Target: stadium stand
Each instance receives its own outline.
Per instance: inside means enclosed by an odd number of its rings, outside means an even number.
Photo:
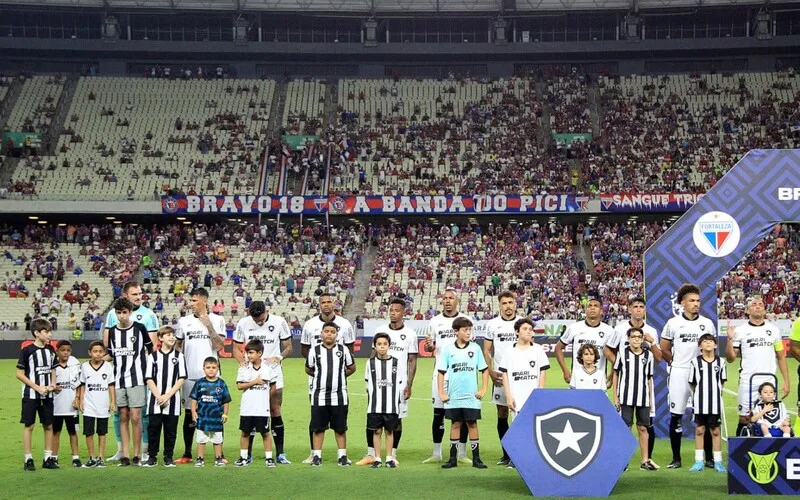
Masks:
[[[26,76],[20,93],[6,124],[6,128],[13,131],[46,133],[51,127],[53,117],[64,87],[65,78],[61,76],[49,75]]]

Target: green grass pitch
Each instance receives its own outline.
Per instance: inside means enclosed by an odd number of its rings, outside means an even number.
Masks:
[[[0,470],[3,478],[0,498],[166,498],[224,498],[229,497],[310,498],[434,498],[440,500],[496,497],[506,499],[530,497],[529,491],[516,472],[494,465],[501,452],[495,428],[496,414],[492,404],[485,402],[480,424],[482,457],[490,466],[488,471],[459,466],[456,470],[443,470],[436,464],[420,464],[430,453],[431,406],[429,400],[432,359],[420,359],[409,416],[404,422],[404,431],[398,455],[401,467],[395,470],[354,467],[346,469],[335,466],[335,444],[331,433],[327,433],[323,454],[325,465],[316,470],[300,463],[308,454],[307,430],[309,415],[305,376],[300,359],[289,359],[284,364],[286,385],[283,412],[286,429],[286,451],[293,464],[267,471],[261,458],[248,468],[237,469],[230,465],[225,468],[181,466],[176,468],[72,469],[66,432],[61,437],[61,471],[41,470],[42,433],[37,429],[34,441],[35,473],[22,471],[22,427],[19,423],[20,405],[20,385],[14,377],[14,360],[0,360],[0,368],[6,375],[0,389]],[[726,475],[707,470],[698,474],[688,473],[694,445],[686,439],[683,448],[684,468],[672,471],[665,468],[671,457],[668,440],[658,440],[654,458],[662,467],[661,471],[649,472],[638,470],[638,449],[631,461],[631,469],[622,476],[612,494],[616,498],[673,498],[686,495],[701,495],[706,499],[727,497]],[[355,462],[365,453],[364,433],[366,401],[362,370],[364,359],[358,359],[359,370],[350,379],[351,402],[349,416],[348,453]],[[238,393],[231,377],[226,378],[234,397],[224,445],[226,456],[235,458],[238,453]],[[726,392],[725,400],[729,430],[735,429],[735,395]],[[565,387],[558,368],[548,371],[547,387]],[[736,389],[738,363],[729,367],[728,389]],[[233,360],[223,360],[223,374],[234,374],[236,366]],[[797,394],[793,392],[786,401],[789,410],[794,412]],[[113,434],[109,434],[108,456],[116,450]],[[179,426],[176,456],[183,450],[181,431]],[[82,460],[86,458],[85,440],[80,436]],[[790,372],[794,378],[797,363],[790,360]],[[263,458],[257,439],[254,455]]]

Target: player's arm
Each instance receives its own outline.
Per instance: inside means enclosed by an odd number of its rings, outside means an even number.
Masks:
[[[305,367],[305,372],[309,375],[314,375],[315,371],[315,358],[307,354],[306,357]],[[302,346],[308,350],[308,346],[304,345]]]
[[[611,364],[613,367],[614,361],[615,363],[617,353],[617,349],[611,347],[607,344],[606,344],[603,349],[603,353],[605,357]]]
[[[192,419],[195,423],[196,422],[198,421],[198,417],[197,413],[198,403],[196,399],[192,399],[191,404],[191,411]]]
[[[230,403],[230,401],[229,401],[223,404],[223,411],[222,420],[223,424],[227,422],[228,418],[229,409]]]
[[[240,366],[244,366],[247,364],[244,353],[243,348],[243,342],[234,339],[233,344],[233,356],[234,358]]]
[[[480,379],[481,383],[476,396],[478,399],[482,399],[486,392],[488,387],[489,381],[489,371],[486,367],[481,370],[481,375]]]
[[[150,353],[155,353],[158,349],[158,347],[157,330],[153,331],[148,331],[148,333],[150,340]]]
[[[660,348],[659,343],[654,340],[654,341],[650,343],[650,352],[652,353],[654,362],[659,364],[663,359],[663,354]]]
[[[483,347],[483,352],[484,358],[488,367],[488,372],[494,383],[498,384],[502,384],[503,382],[502,374],[499,372],[494,370],[493,361],[493,340],[484,338]]]
[[[672,363],[672,339],[662,338],[660,341],[661,352],[662,354],[663,360],[670,364]]]
[[[408,358],[408,380],[404,390],[404,395],[405,399],[410,399],[412,392],[412,387],[416,372],[418,356],[417,353],[409,353]]]
[[[560,338],[555,345],[555,356],[558,363],[561,369],[565,382],[569,383],[571,379],[571,373],[565,362],[564,350],[566,345]],[[602,368],[605,370],[605,367]]]
[[[281,356],[284,359],[290,357],[293,353],[293,349],[292,340],[290,336],[289,338],[281,340],[281,349],[282,347]]]
[[[445,371],[439,370],[437,374],[437,387],[440,398],[443,403],[449,401],[449,396],[444,390],[444,385]]]
[[[514,399],[510,389],[510,386],[507,372],[505,368],[499,368],[502,376],[502,385],[505,395],[508,408],[514,411],[518,411],[516,407]]]
[[[776,349],[776,358],[779,369],[781,373],[783,383],[781,389],[782,395],[782,399],[785,399],[791,391],[790,387],[791,387],[788,367],[786,359],[786,353],[783,347],[783,343],[780,339],[775,343]]]
[[[16,374],[16,378],[24,384],[32,389],[36,392],[43,396],[47,395],[50,390],[46,387],[40,386],[32,381],[27,377],[23,368],[17,367]]]
[[[244,391],[256,385],[264,385],[265,383],[260,376],[250,381],[237,381],[237,387],[240,391]]]
[[[740,353],[740,349],[734,348],[735,337],[735,333],[734,328],[731,324],[730,320],[728,319],[726,324],[727,336],[727,341],[725,351],[725,357],[726,361],[730,363],[734,362]]]
[[[109,396],[110,400],[110,412],[115,413],[117,409],[116,406],[116,395],[115,386],[112,382],[108,387]]]
[[[619,372],[615,368],[612,372],[612,385],[613,403],[615,407],[619,410],[620,404],[618,394],[618,390]]]
[[[103,360],[109,362],[113,361],[113,359],[109,348],[110,344],[110,328],[104,328],[103,339],[103,343],[106,348],[108,352],[104,357]]]
[[[549,369],[549,365],[547,367],[540,369],[539,376],[539,388],[545,388],[547,375],[547,369]]]
[[[349,351],[351,356],[354,355],[354,348],[355,342],[351,342],[353,343],[345,344]]]
[[[649,396],[650,404],[650,409],[652,415],[655,411],[655,398],[654,383],[652,375],[648,377],[648,387],[650,398]]]

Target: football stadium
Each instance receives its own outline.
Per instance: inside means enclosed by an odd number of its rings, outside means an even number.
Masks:
[[[109,498],[257,496],[387,498],[653,497],[800,494],[800,423],[797,419],[800,367],[800,4],[791,1],[675,0],[284,0],[256,1],[0,0],[0,369],[0,462],[5,486],[0,496]]]

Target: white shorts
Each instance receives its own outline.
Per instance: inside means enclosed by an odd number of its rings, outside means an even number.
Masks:
[[[508,406],[507,402],[504,387],[493,384],[493,394],[492,401],[495,405],[500,406]]]
[[[282,370],[282,366],[278,363],[275,368],[276,380],[276,381],[275,385],[276,389],[283,389],[284,385],[284,378]]]
[[[692,393],[689,381],[692,371],[690,367],[682,368],[670,367],[668,382],[668,390],[669,412],[673,414],[682,415],[685,413],[689,403],[692,398]]]
[[[213,444],[221,444],[223,441],[223,433],[218,431],[210,433],[210,436],[203,431],[198,429],[196,431],[196,440],[197,444],[205,444],[209,442],[209,441]]]
[[[742,416],[749,415],[752,407],[758,400],[759,396],[758,389],[760,385],[765,382],[770,382],[775,383],[775,378],[770,376],[757,376],[753,377],[752,386],[752,391],[751,393],[750,375],[740,374],[739,385],[737,395],[738,415]]]
[[[444,404],[441,400],[439,396],[438,387],[438,376],[439,372],[435,370],[434,375],[432,382],[432,401],[434,409],[444,409]],[[443,386],[444,391],[447,392],[448,388],[448,381],[446,375]]]
[[[192,401],[190,397],[191,394],[196,381],[191,379],[187,378],[181,388],[181,403],[182,407],[186,410],[190,410],[192,405]]]

